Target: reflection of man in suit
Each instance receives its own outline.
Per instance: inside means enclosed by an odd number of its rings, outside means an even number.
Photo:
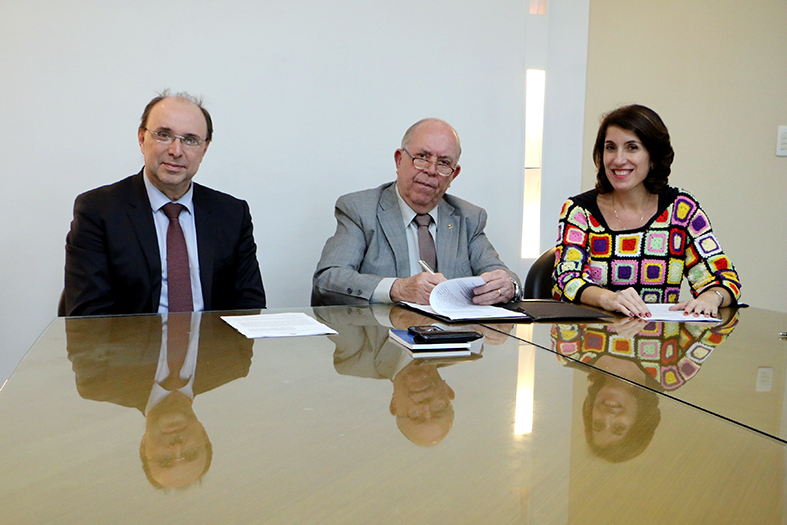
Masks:
[[[335,343],[334,366],[340,374],[379,379],[388,379],[392,381],[393,391],[389,409],[403,435],[413,443],[423,446],[436,445],[444,439],[452,427],[454,416],[453,404],[454,392],[440,376],[438,368],[446,364],[433,361],[415,360],[405,348],[387,338],[389,327],[382,325],[390,320],[398,328],[419,324],[429,324],[429,319],[400,307],[376,306],[371,309],[348,307],[344,309],[314,309],[318,319],[334,328],[340,334],[328,337]]]
[[[77,197],[70,232],[67,237],[64,298],[66,315],[161,313],[168,312],[167,232],[170,221],[164,211],[165,204],[178,203],[180,214],[176,220],[183,232],[188,260],[193,311],[265,308],[265,296],[257,260],[250,213],[246,202],[191,182],[212,139],[212,120],[198,99],[184,93],[171,96],[166,92],[151,101],[145,108],[138,131],[138,140],[145,159],[145,166],[139,173],[111,185],[92,190]]]
[[[73,364],[78,392],[83,398],[108,402],[138,409],[146,418],[146,430],[140,445],[140,457],[146,476],[156,488],[182,488],[200,479],[209,468],[212,458],[212,446],[205,430],[191,407],[195,396],[246,375],[250,367],[253,341],[246,339],[215,316],[174,313],[164,317],[151,316],[66,319],[69,358]]]
[[[445,122],[437,119],[425,119],[413,125],[404,135],[401,146],[394,154],[398,179],[374,189],[344,195],[338,199],[335,209],[337,228],[335,234],[327,241],[314,275],[312,305],[387,303],[402,301],[428,304],[429,293],[436,284],[447,279],[477,275],[482,276],[487,283],[475,289],[477,304],[505,303],[519,295],[519,278],[504,265],[484,233],[487,215],[483,209],[445,193],[462,168],[458,164],[461,149],[459,139],[454,129]],[[422,271],[418,260],[425,258],[420,239],[428,246],[430,233],[436,249],[436,274]],[[425,220],[420,233],[416,220]]]

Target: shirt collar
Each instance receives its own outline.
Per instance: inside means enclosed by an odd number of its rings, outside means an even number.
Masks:
[[[172,201],[157,188],[152,183],[149,179],[147,173],[146,174],[143,169],[143,177],[151,208],[154,212],[159,211],[163,206]],[[188,191],[176,202],[186,207],[190,214],[194,215],[193,206],[193,189],[194,185],[190,183]]]

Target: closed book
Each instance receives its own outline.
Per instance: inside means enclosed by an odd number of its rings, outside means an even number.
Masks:
[[[414,335],[405,330],[393,328],[389,330],[389,337],[393,340],[410,350],[413,355],[417,357],[447,357],[455,355],[460,356],[470,355],[471,342],[457,343],[414,343]]]

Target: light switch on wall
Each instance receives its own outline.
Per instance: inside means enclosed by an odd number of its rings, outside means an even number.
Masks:
[[[770,367],[759,367],[757,372],[756,389],[757,392],[770,392],[772,387],[773,379],[773,369]]]
[[[778,126],[777,135],[777,141],[776,156],[787,156],[787,126]]]

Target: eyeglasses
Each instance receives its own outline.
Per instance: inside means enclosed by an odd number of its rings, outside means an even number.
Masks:
[[[174,134],[168,131],[154,131],[144,128],[147,131],[151,134],[156,141],[165,144],[172,144],[176,138],[180,139],[182,147],[191,148],[198,148],[207,141],[202,139],[195,135],[190,135],[182,136]]]
[[[409,153],[406,148],[402,148],[404,152],[408,155],[417,169],[426,171],[432,163],[433,164],[437,173],[442,176],[447,177],[451,175],[455,172],[456,168],[452,166],[447,160],[442,160],[430,161],[426,156],[419,154],[415,157]]]

